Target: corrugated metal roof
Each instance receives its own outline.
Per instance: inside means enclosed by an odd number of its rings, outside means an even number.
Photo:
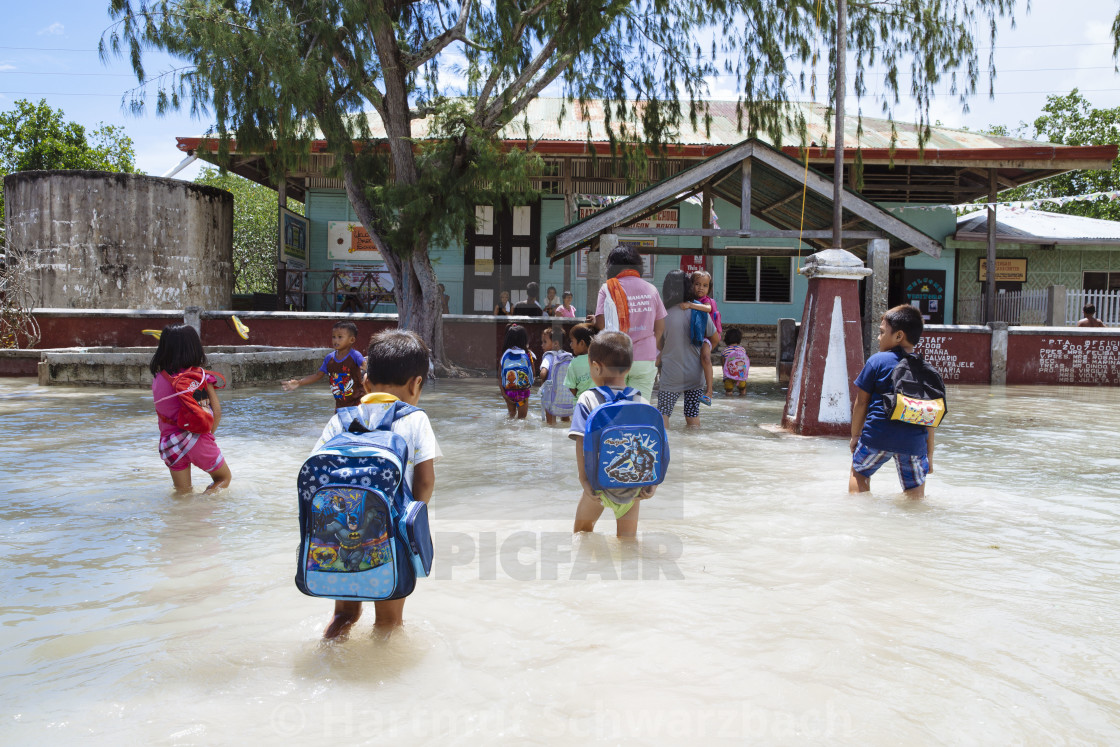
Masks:
[[[1100,240],[1111,242],[1120,240],[1120,222],[1023,208],[999,207],[997,211],[997,240],[1008,242],[1019,240],[1023,243],[1093,243]],[[987,232],[987,209],[958,217],[955,239],[960,240],[985,240]]]
[[[501,139],[520,140],[525,138],[527,123],[530,138],[548,141],[578,142],[582,141],[603,142],[608,141],[605,104],[600,100],[588,101],[586,118],[579,103],[560,98],[537,98],[530,103],[522,114],[500,132]],[[732,145],[747,139],[746,129],[739,129],[735,101],[710,101],[710,134],[705,130],[702,120],[698,128],[692,128],[686,120],[673,141],[681,145]],[[987,135],[978,132],[933,126],[926,150],[949,149],[974,149],[1038,146],[1038,141]],[[859,134],[860,122],[856,116],[847,116],[845,130],[845,140],[848,147],[859,145],[866,149],[883,149],[891,147],[891,125],[888,120],[864,116],[862,120],[862,134]],[[799,113],[805,118],[811,143],[826,147],[832,143],[831,125],[834,120],[823,103],[795,102],[790,104],[790,122]],[[898,137],[895,148],[910,149],[919,147],[919,126],[910,123],[895,122]],[[369,117],[371,132],[376,139],[386,137],[379,116]],[[414,137],[423,138],[428,135],[428,119],[417,119],[413,126]],[[799,141],[792,137],[781,145],[798,145]],[[763,133],[757,133],[757,138],[769,142]]]

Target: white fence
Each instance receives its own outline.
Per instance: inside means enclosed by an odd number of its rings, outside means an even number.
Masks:
[[[1003,321],[1013,325],[1041,326],[1046,324],[1048,291],[1044,289],[997,293],[995,301],[995,321]],[[984,324],[984,297],[961,297],[957,304],[957,324]]]
[[[1066,289],[1066,326],[1073,326],[1083,316],[1082,310],[1085,305],[1091,304],[1096,307],[1096,317],[1102,321],[1106,326],[1120,326],[1120,291],[1098,291],[1075,289]]]

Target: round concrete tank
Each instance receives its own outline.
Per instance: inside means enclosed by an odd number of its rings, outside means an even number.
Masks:
[[[231,308],[233,283],[232,262],[233,198],[227,191],[178,180],[131,174],[76,170],[18,172],[3,179],[8,247],[23,269],[35,306],[53,308],[122,308],[181,309],[191,305],[209,309]]]

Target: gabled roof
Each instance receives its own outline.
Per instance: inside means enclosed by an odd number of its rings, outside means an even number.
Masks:
[[[997,231],[996,235],[997,243],[1050,244],[1120,244],[1120,222],[1023,208],[998,207],[996,217]],[[958,217],[956,234],[952,237],[958,241],[986,241],[988,225],[987,210],[981,210]]]
[[[548,234],[548,256],[553,262],[597,241],[602,233],[637,235],[660,233],[749,239],[796,238],[800,236],[820,247],[830,246],[833,210],[833,185],[824,176],[755,138],[743,142],[581,220]],[[626,226],[663,209],[675,206],[685,197],[705,190],[741,209],[746,194],[751,214],[777,227],[777,231],[726,229],[680,229],[626,230]],[[848,188],[842,193],[845,248],[859,247],[872,238],[888,238],[894,255],[913,248],[935,257],[940,256],[941,242],[916,229]],[[726,254],[727,250],[715,248],[709,254]],[[804,196],[804,226],[802,231],[802,197]]]

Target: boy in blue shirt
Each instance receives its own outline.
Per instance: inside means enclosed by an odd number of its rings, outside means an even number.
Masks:
[[[925,327],[920,312],[912,306],[901,305],[888,310],[881,319],[878,338],[879,352],[870,357],[855,382],[857,392],[852,414],[850,447],[853,455],[849,484],[849,493],[870,491],[870,478],[883,464],[894,458],[905,496],[914,499],[923,497],[926,476],[933,471],[934,429],[890,419],[886,395],[893,393],[892,372],[901,358],[899,349],[911,354]]]
[[[293,391],[303,385],[314,383],[327,376],[335,403],[336,410],[360,405],[364,392],[362,384],[365,360],[359,351],[353,349],[357,338],[357,327],[354,323],[341,321],[332,326],[332,347],[334,352],[327,354],[317,372],[299,379],[290,379],[282,383],[282,390]]]

